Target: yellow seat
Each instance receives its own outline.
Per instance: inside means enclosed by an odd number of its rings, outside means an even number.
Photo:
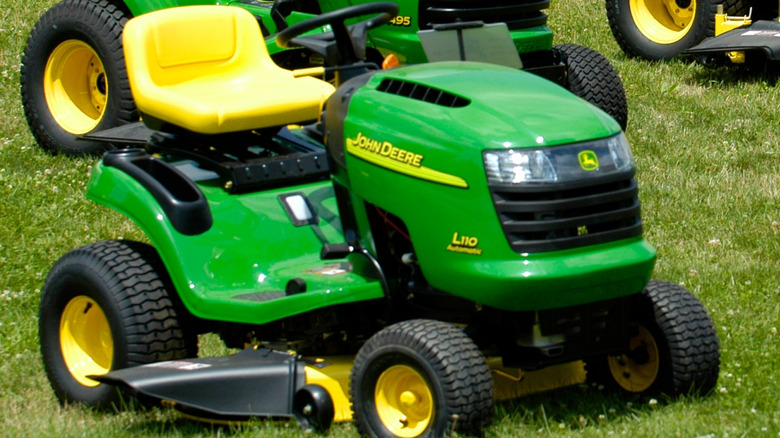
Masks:
[[[129,21],[123,31],[124,50],[130,84],[137,107],[145,119],[160,121],[202,134],[217,134],[297,123],[317,119],[325,101],[335,90],[329,83],[310,77],[294,78],[292,72],[278,67],[271,59],[255,18],[247,11],[236,7],[220,6],[189,6],[167,9],[139,16]]]

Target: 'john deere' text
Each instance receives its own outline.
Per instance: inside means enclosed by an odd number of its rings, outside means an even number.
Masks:
[[[420,167],[423,159],[423,155],[414,153],[394,146],[388,141],[381,142],[367,137],[359,132],[354,140],[348,138],[348,142],[352,142],[352,145],[368,152],[415,167]]]

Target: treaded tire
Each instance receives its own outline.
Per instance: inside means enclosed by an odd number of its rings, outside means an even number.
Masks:
[[[734,16],[745,16],[750,13],[750,9],[759,6],[755,0],[723,0],[721,2],[727,15]],[[754,19],[756,18],[754,15]]]
[[[376,334],[359,350],[352,369],[350,392],[355,421],[361,435],[376,437],[414,436],[439,437],[452,431],[468,434],[478,434],[489,425],[493,414],[493,391],[491,375],[482,354],[470,338],[461,330],[447,323],[429,320],[411,320],[391,325]],[[387,418],[382,419],[380,411],[387,408],[394,401],[384,402],[378,394],[394,393],[392,389],[382,386],[386,376],[389,380],[390,386],[399,381],[395,393],[402,400],[405,392],[424,393],[420,386],[427,387],[431,409],[423,424],[416,430],[401,428],[400,435],[394,434],[387,426]],[[408,417],[412,418],[420,412],[410,407]],[[396,380],[391,373],[399,368],[401,372]],[[419,384],[405,386],[406,378]],[[413,428],[417,423],[411,423],[408,427]]]
[[[623,84],[617,72],[608,60],[600,53],[587,47],[571,44],[557,45],[553,48],[559,55],[566,68],[567,77],[565,87],[578,96],[603,110],[615,119],[620,125],[622,129],[626,129],[628,118],[627,102]]]
[[[62,404],[85,403],[100,408],[109,408],[119,403],[119,394],[115,387],[86,379],[86,375],[97,374],[94,368],[84,369],[78,366],[85,362],[100,363],[105,372],[137,365],[196,356],[197,352],[197,338],[194,332],[186,327],[183,320],[188,315],[175,296],[168,295],[173,289],[156,251],[146,244],[128,241],[104,241],[88,245],[71,251],[58,260],[49,274],[42,291],[39,315],[39,330],[42,355],[47,375],[58,399]]]
[[[695,13],[692,24],[688,27],[687,31],[679,30],[673,35],[662,36],[658,33],[652,38],[642,32],[637,20],[642,20],[632,14],[629,5],[631,0],[606,0],[606,6],[607,16],[611,31],[621,49],[629,56],[643,58],[649,60],[671,59],[687,49],[701,42],[704,38],[713,36],[715,28],[715,16],[718,4],[723,4],[726,15],[747,15],[753,1],[739,0],[691,0]],[[645,4],[660,4],[662,0],[643,0]],[[663,26],[657,26],[656,29],[663,29]],[[648,16],[645,20],[651,20]]]
[[[55,5],[42,16],[32,30],[23,53],[20,75],[22,102],[26,118],[35,139],[42,148],[52,153],[62,152],[73,156],[100,153],[105,149],[105,143],[77,140],[78,135],[110,128],[138,120],[138,115],[132,96],[125,66],[122,42],[122,30],[130,15],[107,0],[66,0]],[[45,76],[50,60],[59,62],[52,62],[50,71],[55,72],[62,68],[66,80],[60,82],[70,93],[60,90],[59,99],[51,97],[56,93],[45,91],[45,82],[54,88],[58,82]],[[62,49],[67,47],[78,48],[83,54],[91,50],[103,65],[102,73],[92,75],[92,63],[88,63],[84,58]],[[86,89],[90,89],[95,98],[88,102],[70,97],[84,94]],[[81,112],[77,107],[87,111],[77,117]]]
[[[622,387],[630,392],[651,395],[662,393],[674,397],[686,394],[707,394],[713,390],[717,382],[720,365],[720,347],[715,328],[704,307],[696,297],[683,287],[672,283],[651,280],[638,299],[634,311],[635,321],[648,332],[657,346],[657,376],[648,387],[632,390],[617,382],[619,372],[615,365],[619,363],[628,364],[627,370],[635,363],[625,355],[609,359],[604,357],[595,358],[586,361],[587,380],[605,384],[611,387]],[[610,368],[610,359],[614,367]]]

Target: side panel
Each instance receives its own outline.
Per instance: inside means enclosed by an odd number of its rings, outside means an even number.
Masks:
[[[324,307],[384,297],[380,281],[361,273],[362,259],[350,260],[320,260],[319,253],[324,243],[340,243],[344,241],[332,186],[329,181],[294,186],[241,195],[230,195],[217,185],[206,181],[198,184],[208,199],[214,222],[209,230],[198,235],[186,236],[176,231],[165,212],[150,193],[137,181],[117,168],[101,164],[93,170],[88,189],[88,197],[94,201],[120,212],[140,226],[160,254],[177,292],[190,312],[200,318],[254,324],[261,324]],[[315,225],[295,226],[286,211],[279,196],[297,194],[305,195],[319,219]],[[286,285],[292,280],[304,280],[307,290],[302,293],[286,293]]]

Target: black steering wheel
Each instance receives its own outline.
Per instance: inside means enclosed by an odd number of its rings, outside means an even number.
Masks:
[[[398,14],[399,8],[394,2],[377,2],[352,6],[319,15],[289,27],[278,33],[276,37],[276,42],[279,47],[286,48],[290,45],[301,46],[323,56],[327,65],[347,65],[361,62],[365,57],[367,31],[388,22]],[[304,37],[298,37],[304,33],[330,24],[332,32]],[[344,21],[370,14],[378,14],[373,17],[350,26],[346,25]]]

